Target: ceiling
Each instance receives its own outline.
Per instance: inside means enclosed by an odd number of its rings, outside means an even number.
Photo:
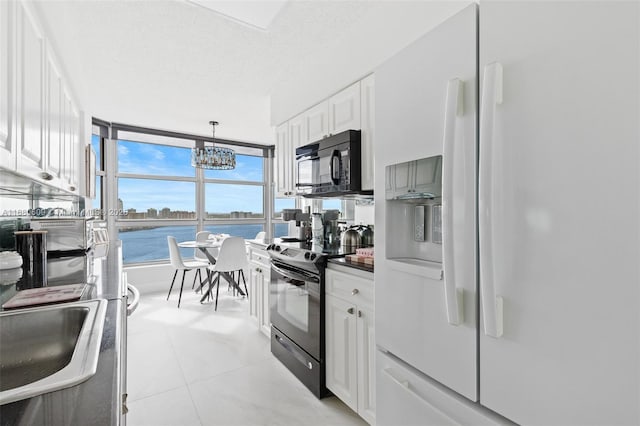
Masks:
[[[195,0],[151,1],[87,1],[71,0],[41,1],[35,3],[53,47],[58,54],[80,105],[90,115],[110,121],[206,135],[211,132],[208,122],[215,119],[220,122],[215,137],[272,144],[272,126],[289,117],[374,70],[377,65],[465,6],[471,1],[335,1],[323,0],[274,2],[276,7],[257,14],[250,11],[257,1],[235,2],[250,6],[236,12],[223,6],[230,1]]]

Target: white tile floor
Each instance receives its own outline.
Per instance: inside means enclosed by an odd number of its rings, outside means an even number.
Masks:
[[[128,408],[127,422],[129,426],[154,425],[367,425],[364,421],[335,397],[318,400],[270,353],[269,339],[258,331],[257,327],[248,317],[248,300],[231,296],[222,285],[217,313],[211,303],[199,304],[199,296],[190,289],[184,291],[181,307],[177,309],[177,293],[175,288],[170,300],[166,301],[166,292],[142,296],[140,306],[129,319],[128,332]]]

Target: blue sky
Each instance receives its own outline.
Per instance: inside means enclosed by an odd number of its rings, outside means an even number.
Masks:
[[[153,175],[195,177],[195,170],[191,165],[191,149],[135,142],[118,141],[118,170],[122,173]],[[175,210],[195,211],[195,184],[190,182],[160,181],[141,179],[130,179],[120,178],[119,183],[119,196],[123,201],[125,209],[134,208],[138,211],[145,211],[151,207],[159,210],[165,207]],[[263,202],[262,187],[256,186],[225,184],[206,184],[205,189],[205,207],[208,213],[219,212],[241,211],[262,212]],[[236,170],[205,170],[205,178],[245,181],[263,181],[263,159],[259,157],[236,155]],[[97,138],[94,137],[93,144],[97,152]]]

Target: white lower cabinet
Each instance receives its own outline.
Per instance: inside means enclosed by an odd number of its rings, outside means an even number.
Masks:
[[[270,336],[270,315],[269,310],[270,306],[269,299],[270,271],[270,262],[268,254],[263,250],[254,246],[249,246],[249,293],[248,297],[249,301],[249,315],[256,320],[259,328],[266,336]]]
[[[325,318],[326,334],[326,387],[370,424],[375,424],[375,342],[373,300],[373,281],[371,273],[358,271],[346,271],[346,267],[344,271],[326,269],[326,314]]]

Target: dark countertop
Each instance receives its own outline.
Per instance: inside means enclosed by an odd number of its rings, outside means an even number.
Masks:
[[[120,298],[126,294],[126,287],[121,280],[122,271],[121,256],[121,242],[117,241],[107,246],[99,246],[89,251],[85,254],[78,254],[48,259],[47,273],[49,274],[47,285],[49,287],[60,285],[86,283],[87,287],[80,300],[105,299],[111,300]],[[4,282],[0,283],[0,311],[2,311],[1,306],[20,290],[42,287],[42,279],[38,280],[31,276],[27,270],[23,268],[20,280],[12,283]]]
[[[368,265],[356,263],[349,262],[344,258],[331,258],[333,259],[328,259],[328,262],[331,263],[337,264],[348,267],[361,270],[368,272],[374,273],[374,268],[372,265]]]
[[[94,277],[81,299],[109,299],[105,320],[96,373],[87,380],[75,386],[48,393],[27,399],[0,406],[0,425],[36,424],[59,425],[120,425],[121,396],[123,392],[119,366],[126,360],[126,354],[121,354],[121,345],[126,336],[126,324],[124,320],[125,300],[122,295],[126,287],[121,278],[121,242],[111,243],[107,253],[94,253],[90,255],[91,273]]]

